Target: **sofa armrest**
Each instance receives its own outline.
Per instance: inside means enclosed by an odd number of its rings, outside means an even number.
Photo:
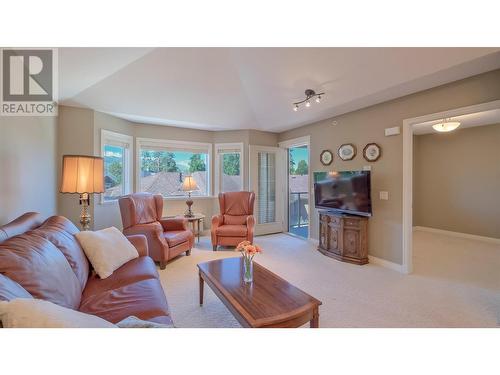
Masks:
[[[148,256],[148,247],[147,240],[146,236],[145,236],[141,234],[135,234],[137,235],[132,235],[126,236],[127,238],[137,250],[139,254],[139,256]]]
[[[165,219],[161,219],[160,222],[164,230],[165,231],[184,230],[188,230],[188,220],[184,218],[169,218]]]

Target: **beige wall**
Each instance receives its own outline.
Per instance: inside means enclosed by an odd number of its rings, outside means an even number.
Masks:
[[[107,130],[131,136],[134,136],[134,129],[131,122],[102,113],[94,111],[93,114],[93,154],[97,156],[101,156],[101,130]],[[94,228],[99,229],[114,226],[120,229],[122,228],[121,218],[118,203],[119,202],[115,201],[101,203],[100,197],[96,195],[93,205],[94,211]],[[132,146],[131,162],[135,167],[135,158],[133,153],[134,147]]]
[[[47,216],[54,214],[57,208],[56,191],[57,187],[56,178],[56,135],[57,121],[55,117],[0,117],[0,225],[6,223],[28,211],[37,211]]]
[[[352,170],[359,169],[368,164],[372,166],[372,186],[373,216],[370,220],[369,229],[369,254],[397,263],[402,264],[402,136],[384,137],[384,128],[401,126],[404,119],[461,107],[500,99],[500,70],[497,70],[393,100],[285,132],[279,135],[279,141],[311,135],[311,171],[344,170]],[[318,159],[322,149],[329,149],[335,152],[341,143],[355,143],[359,152],[353,161],[343,162],[336,156],[332,165],[324,168]],[[376,163],[367,163],[361,155],[364,144],[376,141],[382,148],[382,157]],[[318,239],[318,216],[314,209],[311,213],[311,236]],[[390,200],[386,201],[379,200],[379,191],[388,191]],[[333,119],[337,120],[337,125],[332,125]]]
[[[58,128],[57,139],[57,164],[57,191],[59,191],[61,176],[62,156],[67,154],[80,155],[93,155],[93,136],[92,132],[93,122],[93,111],[89,109],[59,106]],[[58,193],[58,214],[68,218],[79,226],[80,205],[78,199],[78,194],[66,194]],[[91,204],[90,212],[93,216],[93,207]]]
[[[414,225],[434,228],[490,237],[500,238],[500,124],[460,129],[450,133],[414,136],[414,190],[413,206],[414,212]]]
[[[208,143],[225,143],[242,142],[244,146],[244,188],[248,189],[248,152],[250,144],[277,146],[277,134],[250,130],[220,131],[216,132],[210,131],[135,123],[102,113],[86,109],[62,106],[60,112],[58,141],[59,145],[58,160],[62,158],[63,154],[76,154],[101,155],[101,129],[133,136],[132,159],[133,169],[132,182],[134,191],[136,185],[135,144],[137,138],[147,138],[190,141]],[[91,210],[94,230],[112,226],[121,228],[121,220],[118,203],[114,202],[100,203],[100,197],[96,195],[92,203]],[[69,218],[78,225],[80,209],[77,195],[68,195],[58,194],[59,213]],[[207,218],[204,223],[205,229],[210,229],[210,217],[218,211],[218,201],[216,196],[209,197],[194,197],[194,211],[204,213]],[[180,198],[164,199],[164,209],[162,213],[166,216],[183,214],[186,209],[185,198]],[[212,169],[214,166],[215,157],[212,157]],[[212,192],[214,192],[214,183],[212,179]]]

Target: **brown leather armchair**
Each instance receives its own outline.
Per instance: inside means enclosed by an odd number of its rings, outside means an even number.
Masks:
[[[123,226],[123,233],[127,235],[142,234],[146,236],[149,250],[149,255],[156,261],[160,263],[160,268],[164,269],[168,260],[173,258],[184,252],[189,256],[194,243],[194,234],[188,228],[188,224],[187,219],[181,218],[174,218],[162,219],[163,203],[163,197],[160,195],[153,195],[149,193],[137,193],[125,196],[119,199],[119,203]]]
[[[214,252],[218,245],[227,246],[235,246],[242,241],[246,240],[253,242],[255,219],[253,215],[255,198],[255,192],[239,191],[241,192],[234,192],[220,193],[219,198],[220,214],[212,216],[211,237]]]

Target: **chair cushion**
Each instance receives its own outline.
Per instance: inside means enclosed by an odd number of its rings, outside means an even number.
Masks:
[[[221,193],[219,196],[220,212],[223,214],[239,216],[240,215],[253,215],[254,194],[250,192],[241,191],[239,192],[233,192]]]
[[[0,243],[0,273],[15,281],[35,298],[47,300],[58,305],[74,309],[79,307],[82,290],[80,283],[62,252],[52,243],[33,231],[29,231]]]
[[[161,323],[166,323],[169,319],[169,310],[165,295],[161,285],[158,279],[154,278],[139,281],[113,289],[92,295],[82,299],[79,311],[98,316],[113,323],[116,323],[132,315],[144,320],[152,320]]]
[[[82,291],[85,287],[89,274],[89,262],[75,236],[79,231],[77,227],[67,218],[60,216],[53,216],[49,218],[36,229],[32,232],[52,242],[64,255],[80,283]]]
[[[32,298],[31,294],[30,294],[20,285],[16,282],[5,276],[0,273],[0,301],[9,301],[16,298]]]
[[[224,215],[224,224],[227,225],[246,225],[246,222],[248,215],[226,215],[228,214]]]
[[[222,225],[216,229],[216,234],[217,236],[238,237],[242,237],[246,236],[247,232],[247,227],[244,225]]]
[[[114,271],[112,275],[104,279],[99,278],[98,274],[93,274],[89,279],[86,287],[83,293],[82,299],[85,299],[92,295],[118,288],[135,282],[147,279],[158,278],[158,273],[154,261],[148,256],[143,256],[138,258],[133,259]]]
[[[173,247],[185,242],[189,241],[190,237],[192,236],[192,232],[188,230],[184,230],[180,231],[172,231],[164,232],[164,237],[170,247]]]

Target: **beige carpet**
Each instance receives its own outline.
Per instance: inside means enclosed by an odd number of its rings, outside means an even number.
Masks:
[[[414,237],[415,274],[406,275],[375,265],[358,266],[336,261],[317,252],[311,243],[283,234],[257,237],[256,242],[266,251],[257,257],[258,262],[323,302],[320,308],[320,327],[496,327],[500,318],[500,247],[493,245],[428,233],[416,232]],[[168,299],[176,327],[241,327],[231,314],[210,289],[206,285],[204,307],[198,305],[198,277],[196,264],[218,258],[240,256],[230,249],[212,252],[209,237],[202,237],[190,257],[182,256],[168,264],[166,269],[160,272],[162,283]]]

